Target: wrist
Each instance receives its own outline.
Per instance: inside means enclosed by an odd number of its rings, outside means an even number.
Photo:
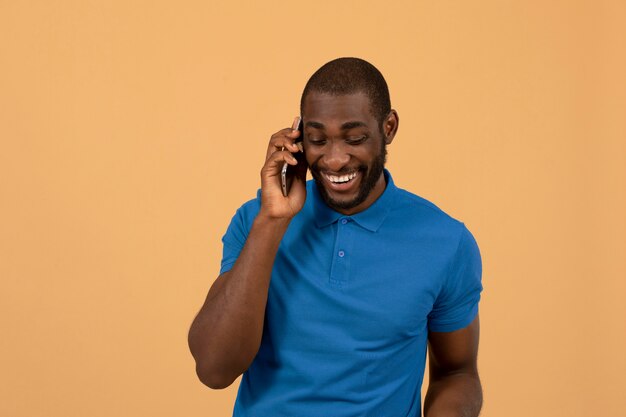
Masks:
[[[269,227],[274,228],[277,230],[286,230],[292,218],[282,217],[276,217],[269,214],[261,210],[258,214],[254,221],[254,225],[261,227]]]

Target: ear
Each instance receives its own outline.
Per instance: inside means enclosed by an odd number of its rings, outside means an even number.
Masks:
[[[383,123],[383,131],[385,136],[385,140],[386,144],[390,144],[393,140],[398,129],[399,123],[399,117],[396,111],[393,108],[385,119]]]

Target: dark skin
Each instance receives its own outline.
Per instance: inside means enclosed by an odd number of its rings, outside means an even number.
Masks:
[[[196,363],[196,369],[199,379],[214,390],[228,387],[250,366],[260,347],[271,272],[279,244],[291,220],[302,208],[306,199],[305,170],[293,182],[288,198],[281,195],[280,172],[284,162],[297,166],[297,160],[290,154],[300,151],[294,143],[300,133],[293,127],[277,131],[269,141],[265,163],[261,171],[261,209],[253,224],[243,249],[232,269],[219,277],[211,287],[204,303],[189,331],[189,346]],[[372,187],[364,200],[359,202],[358,195],[372,170],[376,158],[380,156],[382,143],[390,144],[398,130],[399,119],[396,111],[392,109],[380,124],[371,111],[368,97],[362,93],[335,96],[311,91],[305,99],[303,108],[304,146],[307,164],[315,169],[321,182],[331,200],[341,206],[332,208],[348,216],[367,209],[385,190],[386,185],[383,173],[371,180]],[[481,387],[476,365],[479,334],[478,317],[464,329],[447,333],[428,333],[430,382],[424,406],[425,417],[477,416],[482,402]],[[332,182],[345,175],[354,176],[343,185]]]
[[[478,315],[472,323],[463,329],[452,332],[430,332],[428,339],[429,365],[430,379],[424,405],[424,417],[473,417],[478,416],[482,405],[482,390],[477,368],[477,357],[479,337],[479,320]]]

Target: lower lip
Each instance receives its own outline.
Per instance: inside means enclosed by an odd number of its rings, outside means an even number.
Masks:
[[[355,177],[348,181],[344,183],[335,183],[331,182],[328,178],[325,178],[327,185],[328,183],[328,188],[334,191],[341,192],[346,192],[351,190],[355,185],[360,176],[359,172]]]

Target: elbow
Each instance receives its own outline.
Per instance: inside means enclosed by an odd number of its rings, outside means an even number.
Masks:
[[[201,346],[199,341],[189,336],[189,343],[190,350],[195,362],[195,369],[197,377],[203,384],[212,389],[218,390],[228,388],[248,367],[242,367],[240,362],[234,362],[234,359],[224,354],[223,350]]]
[[[192,338],[191,329],[188,340],[189,347],[195,363],[195,369],[198,379],[209,388],[217,390],[226,388],[232,384],[237,377],[232,378],[228,376],[223,367],[218,366],[214,357],[198,347],[199,341]]]
[[[212,389],[217,390],[224,389],[230,386],[234,382],[237,377],[228,376],[207,368],[198,363],[196,365],[196,373],[199,379],[203,384]]]

